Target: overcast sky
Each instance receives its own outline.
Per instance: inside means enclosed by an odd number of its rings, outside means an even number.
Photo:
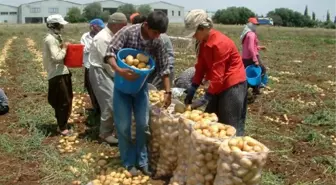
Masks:
[[[325,19],[327,10],[330,12],[332,21],[333,21],[336,14],[336,0],[277,0],[279,1],[271,0],[229,0],[231,1],[223,0],[164,0],[170,3],[179,5],[184,6],[186,11],[192,9],[199,8],[206,9],[211,11],[215,11],[219,8],[224,8],[232,6],[244,6],[252,10],[258,14],[267,14],[267,12],[276,8],[284,7],[292,9],[303,13],[306,5],[308,5],[309,13],[313,11],[315,12],[318,19]],[[4,4],[17,5],[28,2],[31,2],[35,0],[0,0],[0,3]],[[156,0],[119,0],[121,1],[130,3],[139,4],[153,2]],[[96,0],[70,0],[68,1],[81,2],[91,2]]]

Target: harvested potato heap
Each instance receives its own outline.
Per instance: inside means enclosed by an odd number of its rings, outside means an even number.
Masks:
[[[203,88],[198,88],[196,92],[196,97],[201,97],[205,95],[205,89]]]
[[[210,122],[214,122],[218,121],[217,115],[213,114],[204,113],[198,110],[194,110],[192,111],[186,111],[183,116],[180,117],[179,135],[178,142],[178,164],[173,176],[170,181],[170,185],[182,185],[186,183],[186,176],[188,165],[188,160],[190,156],[190,150],[191,136],[192,128],[195,123],[196,122],[192,121],[190,115],[193,114],[192,116],[195,117],[194,114],[200,115],[203,118],[199,121],[208,120],[210,120]]]
[[[59,141],[59,145],[57,145],[57,147],[60,153],[71,153],[76,151],[77,149],[74,145],[79,143],[78,139],[77,141],[78,134],[77,133],[72,136],[61,136],[61,139]]]
[[[124,168],[116,164],[111,164],[107,161],[103,159],[102,159],[97,162],[97,164],[100,168],[100,170],[99,175],[97,175],[95,180],[91,181],[93,185],[148,185],[149,183],[149,176],[137,175],[139,176],[133,176]]]
[[[221,145],[219,150],[220,156],[218,163],[217,174],[214,185],[234,185],[239,184],[252,185],[256,185],[260,183],[262,169],[266,162],[269,150],[268,148],[256,140],[248,136],[244,137],[239,137],[233,138],[229,140],[225,140]]]
[[[130,55],[129,55],[124,59],[121,60],[126,63],[128,65],[134,68],[136,68],[142,70],[146,70],[152,68],[150,67],[152,66],[148,65],[149,59],[149,57],[141,53],[139,53],[139,55],[138,53],[134,59],[134,56]]]
[[[85,107],[90,105],[90,102],[87,102],[87,101],[89,98],[87,94],[78,94],[74,92],[74,96],[72,104],[72,111],[68,122],[71,123],[83,123],[85,122],[85,118],[84,114],[85,110]]]
[[[162,91],[150,90],[149,93],[149,100],[151,105],[154,105],[162,103],[164,100],[164,92],[166,91]]]
[[[193,130],[191,135],[191,139],[190,154],[188,163],[187,176],[187,185],[204,185],[213,184],[217,171],[217,161],[219,157],[218,150],[220,145],[223,140],[228,139],[234,136],[236,132],[235,128],[231,126],[226,125],[219,123],[209,123],[199,122],[194,125]]]

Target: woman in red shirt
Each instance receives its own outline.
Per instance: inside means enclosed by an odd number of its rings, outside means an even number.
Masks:
[[[189,36],[193,37],[200,42],[196,65],[195,66],[196,70],[193,78],[192,85],[187,91],[187,95],[185,99],[185,105],[193,104],[192,105],[193,109],[207,103],[207,106],[205,112],[214,113],[219,117],[219,122],[233,126],[236,128],[238,137],[244,135],[244,131],[247,105],[247,86],[245,69],[240,55],[237,48],[232,40],[222,33],[214,29],[213,28],[213,23],[204,10],[197,9],[189,12],[185,18],[185,27],[192,32]],[[205,96],[200,100],[192,104],[193,96],[204,78],[210,82],[208,90]]]

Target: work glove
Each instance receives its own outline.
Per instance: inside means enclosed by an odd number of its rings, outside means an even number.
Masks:
[[[213,97],[213,95],[212,95],[207,92],[204,96],[197,100],[193,103],[191,104],[191,108],[194,109],[198,108],[209,103]]]
[[[184,102],[186,105],[190,105],[192,102],[192,100],[196,92],[198,87],[200,86],[196,84],[192,84],[191,87],[190,87],[184,92],[187,94],[185,100],[184,98]]]

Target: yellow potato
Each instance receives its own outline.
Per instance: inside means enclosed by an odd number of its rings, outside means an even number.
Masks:
[[[136,56],[137,59],[141,62],[148,63],[149,57],[141,53],[138,53]]]
[[[137,66],[137,68],[141,69],[146,67],[146,64],[142,62],[140,62]]]
[[[133,59],[133,65],[136,66],[141,62],[137,59]]]

